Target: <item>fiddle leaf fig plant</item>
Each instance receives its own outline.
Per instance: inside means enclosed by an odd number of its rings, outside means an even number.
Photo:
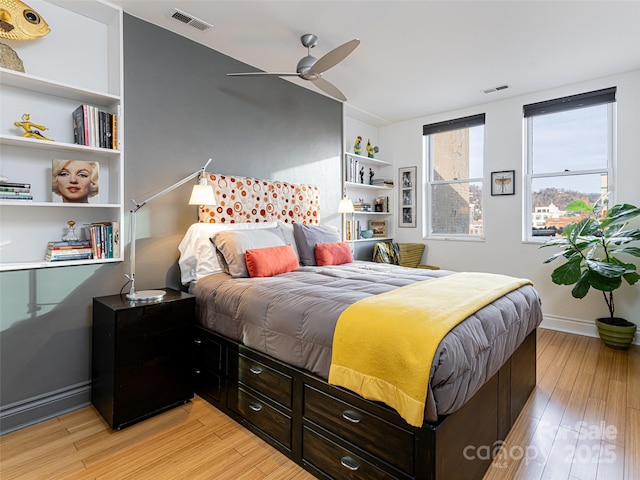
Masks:
[[[628,324],[626,320],[616,318],[613,292],[622,285],[623,280],[632,286],[640,280],[636,265],[625,260],[620,255],[640,257],[640,247],[629,245],[640,240],[640,228],[626,228],[629,222],[640,215],[640,208],[629,204],[617,204],[607,209],[607,201],[590,205],[582,200],[574,200],[567,205],[566,212],[588,212],[589,216],[575,223],[567,224],[560,237],[556,237],[546,242],[541,247],[558,247],[562,250],[547,259],[543,263],[548,263],[562,257],[567,261],[553,271],[551,277],[554,283],[560,285],[573,285],[572,296],[579,299],[584,298],[591,288],[601,291],[609,311],[609,323],[616,325]]]

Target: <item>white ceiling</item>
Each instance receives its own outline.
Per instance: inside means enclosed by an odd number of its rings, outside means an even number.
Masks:
[[[354,38],[362,40],[360,46],[340,64],[324,73],[324,77],[344,92],[349,107],[369,113],[378,126],[605,76],[640,69],[640,1],[526,1],[514,0],[492,1],[320,1],[316,0],[262,1],[200,1],[110,0],[130,14],[186,37],[261,70],[294,73],[297,61],[307,54],[300,42],[301,34],[313,33],[319,36],[319,45],[310,52],[318,58],[334,48]],[[202,32],[169,17],[175,7],[214,26]],[[321,93],[312,83],[294,77],[289,80]],[[482,90],[507,84],[509,89],[486,95]],[[258,77],[237,79],[244,82],[261,82]]]

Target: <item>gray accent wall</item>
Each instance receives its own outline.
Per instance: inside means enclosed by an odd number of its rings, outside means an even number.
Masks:
[[[250,67],[222,54],[131,16],[124,15],[124,93],[125,183],[124,196],[127,209],[131,198],[142,200],[201,168],[209,157],[214,159],[208,171],[319,185],[321,194],[321,217],[323,222],[340,227],[340,218],[336,211],[341,192],[342,104],[327,97],[278,78],[231,78],[224,74],[234,71],[247,71]],[[53,268],[0,273],[0,430],[4,433],[90,403],[91,351],[91,306],[93,297],[119,293],[129,268],[128,262],[117,264]],[[137,213],[136,289],[171,287],[180,288],[177,247],[188,226],[196,220],[196,209],[187,205],[191,186],[184,185],[147,205]],[[128,255],[128,212],[125,216],[125,255]]]

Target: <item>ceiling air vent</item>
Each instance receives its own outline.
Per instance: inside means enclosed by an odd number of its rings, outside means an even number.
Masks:
[[[487,89],[483,90],[483,93],[487,94],[507,89],[510,87],[507,85],[502,85],[500,86],[494,87]]]
[[[204,31],[214,26],[189,14],[176,8],[170,17],[199,30]]]

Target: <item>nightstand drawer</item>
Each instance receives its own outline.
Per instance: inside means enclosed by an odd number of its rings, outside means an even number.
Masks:
[[[181,358],[184,362],[189,363],[190,351],[190,343],[192,331],[190,327],[182,327],[153,332],[133,337],[119,339],[115,346],[116,350],[115,361],[116,368],[133,366],[144,362],[148,362],[159,357]]]
[[[290,409],[293,401],[291,399],[292,393],[292,380],[290,376],[281,373],[269,367],[264,364],[246,356],[239,355],[238,378],[240,382],[256,390]]]
[[[249,421],[254,425],[266,432],[276,440],[288,448],[291,448],[291,417],[282,413],[257,397],[240,387],[238,390],[238,409],[245,419]]]
[[[338,436],[354,444],[410,474],[413,470],[414,456],[414,436],[412,432],[405,430],[382,419],[363,411],[351,405],[305,384],[304,391],[304,417],[334,433]]]
[[[144,306],[118,312],[117,335],[120,340],[144,335],[182,326],[187,327],[192,327],[194,321],[193,316],[194,303],[192,298],[184,301],[165,303]]]
[[[352,452],[331,441],[325,437],[307,427],[303,427],[303,461],[312,465],[327,474],[330,478],[356,480],[388,480],[390,475]]]

